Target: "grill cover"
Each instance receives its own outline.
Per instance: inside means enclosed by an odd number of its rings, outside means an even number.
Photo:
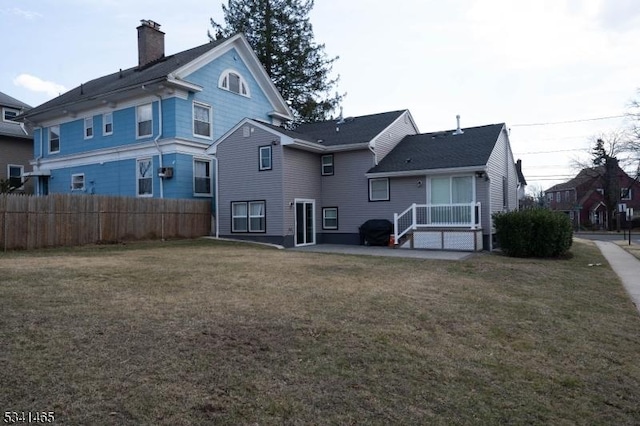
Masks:
[[[390,236],[393,232],[393,225],[389,220],[383,219],[372,219],[367,221],[359,227],[360,237],[360,243],[364,245],[381,246],[387,246],[389,243]]]

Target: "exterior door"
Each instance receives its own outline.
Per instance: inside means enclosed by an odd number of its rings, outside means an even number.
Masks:
[[[295,246],[311,245],[315,244],[315,222],[314,218],[315,204],[315,200],[295,200]]]

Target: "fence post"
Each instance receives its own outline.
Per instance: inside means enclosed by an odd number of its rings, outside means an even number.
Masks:
[[[417,229],[417,218],[416,203],[413,203],[412,206],[412,229],[415,230]]]

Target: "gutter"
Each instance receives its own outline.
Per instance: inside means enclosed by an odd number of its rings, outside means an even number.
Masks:
[[[159,168],[163,168],[163,154],[161,149],[158,143],[158,141],[162,135],[163,124],[162,117],[162,96],[154,92],[149,92],[151,93],[159,98],[159,126],[158,135],[154,139],[154,143],[159,154]],[[163,199],[164,197],[163,184],[164,178],[160,176],[160,198]],[[143,84],[140,88],[144,91],[149,91]]]

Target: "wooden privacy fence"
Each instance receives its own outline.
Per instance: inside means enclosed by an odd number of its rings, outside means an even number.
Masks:
[[[0,245],[4,250],[25,249],[60,246],[72,246],[103,242],[115,242],[125,240],[164,238],[189,238],[210,235],[211,229],[211,201],[171,199],[135,198],[87,195],[58,194],[46,196],[34,196],[7,194],[0,194]]]

